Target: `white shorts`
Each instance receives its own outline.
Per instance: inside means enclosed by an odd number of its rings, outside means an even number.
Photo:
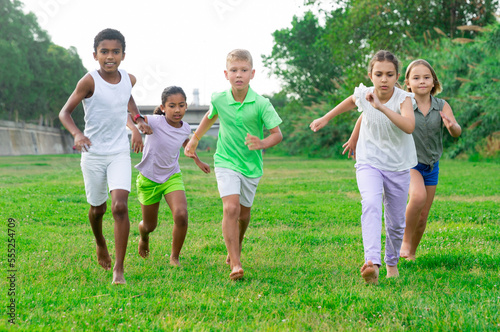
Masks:
[[[108,192],[117,189],[121,189],[131,192],[131,164],[130,151],[120,153],[111,155],[99,155],[87,152],[82,153],[81,162],[81,167],[84,179],[85,189],[88,203],[93,206],[99,206],[105,203],[108,198]]]
[[[215,171],[219,192],[221,198],[227,196],[236,194],[240,196],[240,204],[246,207],[251,207],[256,193],[257,187],[261,177],[255,178],[250,178],[246,177],[240,173],[227,168],[215,167],[214,171]]]

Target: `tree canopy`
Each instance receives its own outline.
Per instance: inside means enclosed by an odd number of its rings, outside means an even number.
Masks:
[[[490,120],[499,114],[498,93],[491,93],[498,90],[498,58],[498,24],[494,14],[498,7],[498,0],[455,0],[425,1],[349,0],[340,2],[336,9],[324,14],[324,24],[319,24],[319,18],[311,11],[306,12],[303,17],[294,17],[289,28],[278,30],[273,33],[275,44],[270,55],[262,55],[265,66],[283,82],[283,94],[289,97],[290,102],[279,110],[285,119],[284,130],[285,138],[282,148],[288,153],[303,153],[327,156],[338,155],[342,144],[349,136],[357,114],[342,115],[331,125],[312,135],[307,126],[311,120],[323,114],[350,95],[359,83],[370,84],[367,74],[368,59],[379,49],[386,49],[396,54],[403,63],[401,85],[403,85],[404,70],[411,60],[422,57],[431,62],[445,89],[438,97],[446,99],[450,104],[460,124],[468,127],[457,141],[448,137],[445,144],[456,143],[453,149],[448,150],[451,157],[463,152],[473,153],[494,133],[499,131],[498,121],[485,123],[486,117]],[[330,1],[305,1],[311,6],[316,6]]]
[[[22,3],[17,0],[0,0],[0,25],[1,29],[0,40],[0,99],[0,114],[3,119],[33,122],[37,121],[52,125],[57,124],[59,110],[72,92],[77,81],[84,75],[86,71],[77,53],[75,48],[66,49],[52,43],[48,33],[40,28],[35,15],[31,13],[25,14],[22,9]],[[83,117],[75,117],[76,122],[79,118],[83,119]]]

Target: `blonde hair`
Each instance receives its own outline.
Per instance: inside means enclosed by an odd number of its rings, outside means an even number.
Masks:
[[[425,60],[421,59],[417,59],[419,60],[414,60],[408,67],[405,74],[405,83],[406,89],[408,92],[412,92],[410,87],[407,83],[409,79],[410,73],[413,68],[419,65],[423,65],[429,69],[433,78],[434,87],[432,89],[430,93],[433,96],[441,92],[442,91],[442,87],[440,81],[439,81],[435,72],[431,65]]]
[[[251,55],[249,51],[244,49],[235,49],[228,53],[226,60],[226,66],[228,66],[231,62],[236,61],[248,61],[251,66],[253,69],[253,60]]]

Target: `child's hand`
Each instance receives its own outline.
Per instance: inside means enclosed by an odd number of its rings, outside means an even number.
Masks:
[[[454,124],[451,119],[442,112],[440,112],[440,114],[443,120],[443,122],[447,129],[450,129]]]
[[[92,144],[89,139],[89,138],[83,135],[83,133],[78,133],[74,138],[74,148],[81,152],[87,152]]]
[[[144,146],[142,138],[138,130],[134,130],[132,131],[131,142],[131,146],[134,152],[137,153],[142,152]]]
[[[379,110],[381,110],[380,109],[382,105],[376,94],[372,92],[368,92],[366,95],[366,99],[372,106],[373,107]]]
[[[328,122],[324,117],[320,117],[322,118],[315,119],[309,126],[312,131],[316,132],[322,128],[325,127]]]
[[[140,131],[147,135],[153,134],[152,128],[146,123],[144,121],[140,121],[137,126]]]
[[[184,152],[185,156],[192,158],[196,157],[195,153],[198,143],[198,142],[197,138],[193,137],[189,140],[189,141],[185,147]]]
[[[198,166],[203,172],[207,174],[210,173],[210,166],[208,164],[201,161],[198,162],[200,163],[197,163]]]
[[[250,151],[251,150],[260,150],[263,148],[261,140],[259,137],[251,135],[248,132],[245,141],[245,145],[247,145]]]
[[[347,150],[348,152],[348,159],[352,157],[354,161],[356,158],[356,146],[357,142],[350,138],[346,143],[342,146],[344,149],[342,153],[344,155]]]

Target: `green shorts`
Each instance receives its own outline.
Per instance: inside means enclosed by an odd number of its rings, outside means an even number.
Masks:
[[[176,191],[185,191],[184,183],[183,182],[181,172],[174,174],[164,183],[160,184],[150,180],[144,176],[140,173],[138,174],[136,182],[138,194],[138,199],[142,205],[151,205],[160,202],[164,196],[171,192]]]

